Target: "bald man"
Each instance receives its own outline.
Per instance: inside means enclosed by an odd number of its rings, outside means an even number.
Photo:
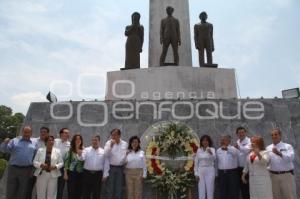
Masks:
[[[268,168],[270,172],[271,176],[273,191],[273,199],[297,199],[297,193],[295,177],[294,170],[294,164],[295,154],[293,146],[287,143],[282,142],[282,133],[280,129],[277,128],[272,130],[271,134],[272,142],[274,142],[265,149],[269,152],[270,160],[269,166]]]
[[[4,141],[0,146],[0,151],[11,154],[10,155],[8,170],[7,186],[6,195],[6,199],[23,199],[27,194],[28,189],[28,185],[32,176],[33,170],[33,159],[36,152],[37,148],[36,140],[31,138],[32,130],[30,126],[25,126],[22,130],[22,135],[11,140],[7,137]]]

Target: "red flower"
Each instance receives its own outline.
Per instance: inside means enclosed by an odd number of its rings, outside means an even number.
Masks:
[[[162,175],[162,171],[158,166],[155,159],[151,159],[151,165],[154,170],[158,175]]]
[[[194,153],[196,153],[198,149],[197,145],[194,143],[190,143],[190,145],[192,148]]]

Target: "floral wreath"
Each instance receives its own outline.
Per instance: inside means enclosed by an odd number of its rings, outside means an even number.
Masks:
[[[184,198],[188,187],[193,187],[195,183],[195,180],[193,172],[194,168],[194,162],[193,160],[199,146],[199,142],[196,136],[194,136],[191,129],[184,124],[179,122],[175,122],[171,121],[157,127],[153,127],[152,131],[156,132],[157,135],[152,137],[152,140],[148,144],[146,148],[147,168],[149,173],[148,178],[148,182],[149,182],[162,193],[168,194],[163,197],[166,198],[177,198],[178,194],[180,198]],[[171,168],[166,167],[163,162],[164,158],[160,156],[164,154],[168,154],[168,159],[175,160],[185,160],[186,162],[183,168],[177,169],[175,170]]]

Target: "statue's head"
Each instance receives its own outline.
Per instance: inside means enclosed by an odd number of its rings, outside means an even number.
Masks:
[[[138,12],[134,12],[131,17],[132,19],[132,24],[139,24],[139,23],[141,16]]]
[[[166,9],[166,11],[168,15],[168,16],[172,16],[173,12],[174,12],[174,8],[170,6],[169,5]]]
[[[207,20],[208,16],[206,12],[201,12],[199,16],[199,18],[202,19],[200,20],[205,22]]]

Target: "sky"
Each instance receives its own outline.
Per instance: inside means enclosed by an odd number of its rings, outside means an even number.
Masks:
[[[124,35],[124,27],[131,23],[130,15],[136,10],[142,14],[141,22],[145,28],[145,42],[141,59],[142,68],[147,68],[148,58],[149,0],[143,0],[0,0],[0,103],[13,108],[14,112],[26,113],[31,102],[46,101],[45,96],[50,89],[57,95],[59,100],[83,100],[104,99],[107,71],[117,71],[124,66],[125,48],[126,37]],[[242,98],[250,97],[257,98],[262,96],[266,98],[281,97],[281,90],[298,87],[300,83],[300,21],[300,0],[190,0],[190,7],[191,31],[194,24],[199,22],[198,16],[200,12],[204,11],[208,12],[208,21],[214,25],[214,36],[215,44],[214,61],[222,68],[235,68],[238,81],[239,93]],[[192,41],[193,59],[193,64],[196,68],[198,64],[197,52]]]

